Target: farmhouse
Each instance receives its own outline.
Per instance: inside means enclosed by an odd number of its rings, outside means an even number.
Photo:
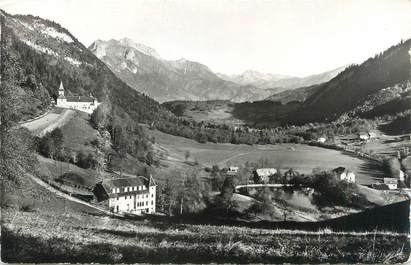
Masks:
[[[363,141],[365,141],[369,140],[370,137],[368,133],[362,132],[358,134],[358,138]]]
[[[261,182],[264,183],[268,183],[269,181],[269,177],[277,173],[277,170],[274,168],[259,168],[254,171],[254,179],[258,179],[260,183]]]
[[[343,180],[348,182],[351,183],[355,183],[355,176],[354,172],[350,171],[343,167],[339,167],[332,170],[333,173],[336,174],[339,179],[339,180],[343,181]]]
[[[227,174],[230,175],[236,175],[238,173],[239,167],[234,166],[230,166],[227,171]]]
[[[383,178],[383,183],[388,186],[389,189],[392,190],[397,189],[398,187],[398,179],[394,178]]]
[[[64,87],[62,82],[60,83],[59,92],[58,90],[59,95],[56,102],[56,106],[62,108],[67,108],[74,109],[85,112],[91,114],[97,107],[100,103],[90,94],[90,96],[66,96],[65,93]]]
[[[107,180],[97,183],[93,190],[98,202],[108,200],[110,210],[114,212],[126,212],[138,214],[147,213],[155,213],[156,209],[156,184],[154,179],[151,175],[148,181],[146,177],[139,176],[135,177],[127,178],[122,178]]]

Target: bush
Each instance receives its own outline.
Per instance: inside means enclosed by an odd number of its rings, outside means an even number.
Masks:
[[[35,211],[36,206],[34,201],[28,199],[24,199],[20,201],[19,210],[22,211],[27,212],[31,212]]]

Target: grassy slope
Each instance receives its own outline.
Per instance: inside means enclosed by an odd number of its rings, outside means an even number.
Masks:
[[[94,151],[94,148],[91,146],[90,142],[94,140],[99,137],[98,131],[93,128],[89,122],[89,115],[80,111],[76,111],[72,119],[61,128],[64,136],[64,147],[77,152],[82,151],[89,153]]]
[[[366,263],[395,262],[403,262],[408,258],[409,242],[406,235],[391,233],[347,233],[335,234],[328,230],[317,232],[310,232],[243,228],[220,226],[186,225],[168,225],[164,223],[131,221],[73,213],[69,215],[57,215],[50,212],[34,213],[11,212],[4,219],[3,235],[7,244],[3,245],[2,254],[3,261],[12,262],[91,262],[111,263],[160,262],[196,263],[219,262],[252,263],[259,262],[277,263],[290,262],[304,263],[309,262],[319,263],[330,262],[362,262]],[[14,241],[17,237],[21,241]],[[35,244],[36,248],[31,247]]]

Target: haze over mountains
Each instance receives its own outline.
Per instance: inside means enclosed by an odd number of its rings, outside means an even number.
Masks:
[[[176,100],[230,100],[234,102],[239,102],[261,100],[275,93],[298,87],[326,82],[344,69],[339,68],[332,71],[303,78],[293,77],[283,75],[265,74],[254,71],[247,71],[241,75],[235,76],[229,76],[215,73],[203,64],[182,58],[175,61],[169,61],[161,58],[155,50],[126,38],[119,40],[113,40],[106,41],[96,40],[89,48],[97,57],[107,64],[114,73],[129,85],[139,91],[148,95],[161,102]]]
[[[261,88],[271,89],[276,88],[276,91],[279,92],[296,88],[309,86],[326,82],[332,79],[346,68],[346,66],[342,66],[332,70],[317,74],[311,75],[304,77],[298,77],[283,75],[278,75],[266,73],[262,73],[252,70],[248,70],[238,75],[230,75],[218,74],[222,78],[239,84],[246,85],[252,85]]]

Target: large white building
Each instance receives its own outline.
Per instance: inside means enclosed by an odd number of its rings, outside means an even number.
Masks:
[[[136,177],[122,178],[107,180],[97,183],[93,191],[98,201],[103,201],[108,200],[110,210],[117,213],[121,212],[139,214],[147,213],[151,214],[156,212],[156,184],[154,178],[150,175],[150,179],[140,176]]]
[[[59,95],[57,99],[56,106],[62,108],[67,108],[74,109],[85,112],[90,114],[97,108],[100,103],[97,100],[97,99],[90,95],[91,96],[69,96],[65,95],[65,92],[64,87],[62,82],[60,83],[59,92],[58,90]]]

